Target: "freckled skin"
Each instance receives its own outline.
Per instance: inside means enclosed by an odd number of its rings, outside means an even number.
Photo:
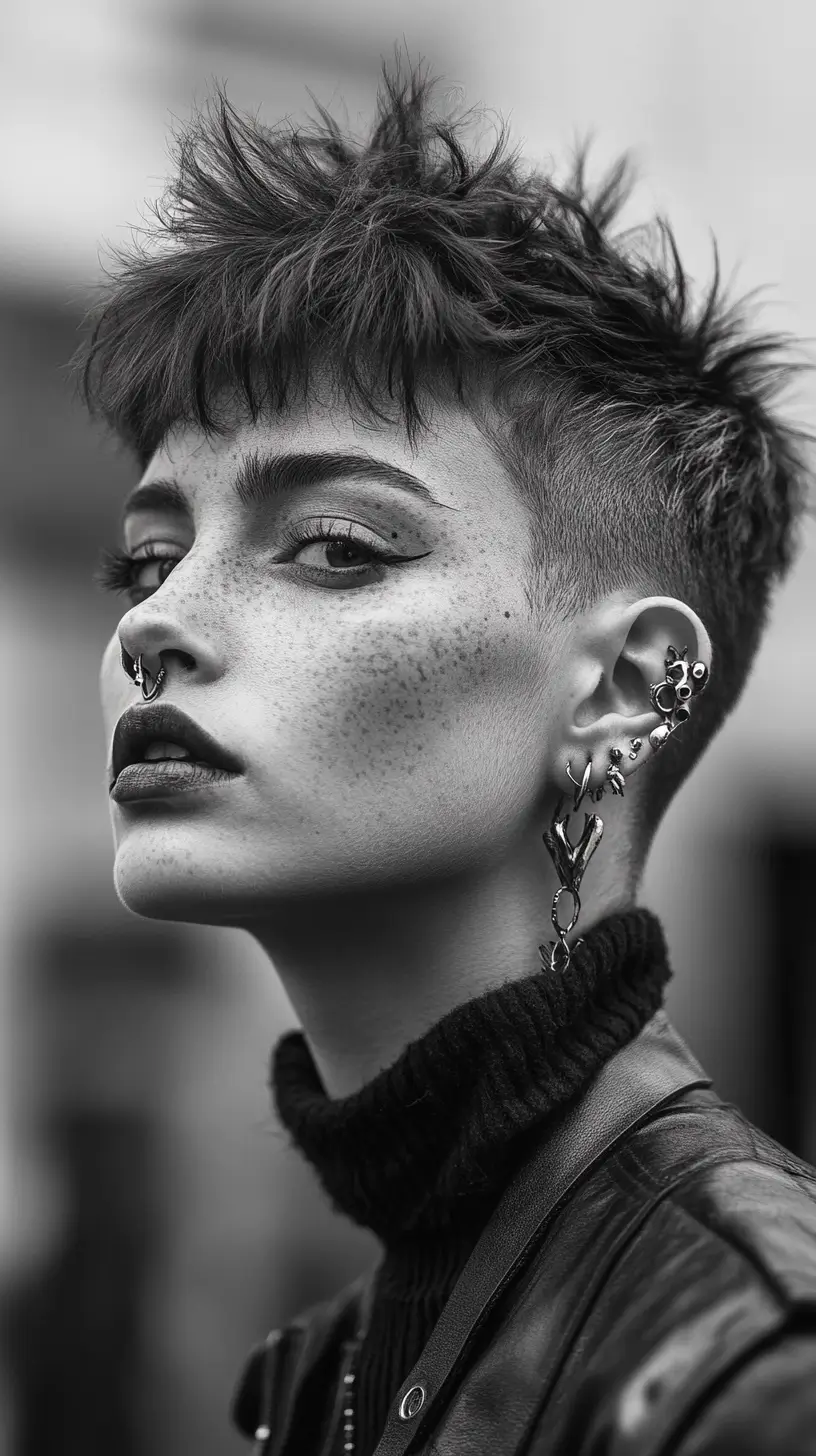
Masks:
[[[194,431],[179,432],[153,458],[143,480],[174,477],[194,501],[194,521],[185,527],[158,511],[132,521],[129,548],[162,539],[189,553],[152,595],[126,612],[104,655],[102,685],[106,733],[138,694],[120,667],[119,642],[151,659],[160,651],[167,672],[162,698],[177,704],[248,761],[248,773],[227,792],[112,807],[118,892],[136,910],[204,920],[242,918],[261,894],[275,900],[438,874],[488,862],[517,827],[541,777],[547,733],[547,641],[531,622],[520,579],[528,517],[474,425],[459,413],[413,455],[397,429],[372,431],[312,406],[308,415],[257,426],[244,422],[230,438],[209,443]],[[335,590],[287,575],[267,558],[277,516],[370,520],[355,509],[347,485],[314,486],[315,509],[303,494],[262,507],[267,526],[247,540],[244,509],[228,488],[239,462],[253,447],[279,451],[362,449],[413,471],[449,509],[391,504],[389,488],[365,487],[366,498],[382,502],[382,544],[423,558],[383,573],[383,580]],[[309,560],[326,562],[325,546],[305,548]]]
[[[539,970],[538,945],[551,939],[550,908],[557,882],[541,839],[563,787],[565,761],[605,763],[608,745],[657,725],[647,697],[667,641],[678,634],[710,662],[710,644],[698,617],[674,600],[620,594],[584,623],[534,620],[524,590],[530,526],[527,511],[491,449],[464,410],[436,405],[430,430],[412,452],[400,426],[362,427],[341,405],[311,398],[308,408],[258,422],[237,416],[231,433],[211,441],[189,427],[175,432],[149,462],[143,481],[173,478],[191,501],[189,518],[154,509],[130,517],[124,546],[136,554],[149,541],[178,556],[177,564],[146,599],[127,608],[103,655],[100,683],[108,746],[119,715],[142,698],[121,667],[120,646],[167,671],[161,700],[177,705],[246,762],[246,773],[228,786],[111,807],[117,893],[138,915],[246,928],[267,951],[290,996],[330,1095],[353,1092],[454,1005],[506,980]],[[346,481],[313,486],[249,509],[231,491],[235,472],[250,452],[364,451],[419,476],[442,505],[415,500],[387,487]],[[356,523],[369,544],[414,559],[338,588],[310,577],[307,565],[337,566],[325,543],[288,549],[283,532],[319,518]],[[614,836],[625,833],[625,812],[605,830],[607,868],[585,900],[581,929],[626,894],[614,877]],[[635,619],[633,658],[644,680],[637,702],[614,690],[616,657]]]

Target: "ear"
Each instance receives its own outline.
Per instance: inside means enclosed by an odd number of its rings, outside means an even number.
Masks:
[[[652,687],[667,680],[667,667],[676,663],[685,650],[688,663],[703,662],[707,674],[698,678],[705,682],[711,669],[712,646],[704,624],[694,610],[676,598],[650,597],[626,604],[618,598],[606,600],[579,620],[568,657],[566,710],[552,768],[556,784],[570,790],[566,767],[569,761],[573,778],[580,784],[589,760],[592,764],[589,791],[612,786],[606,772],[612,764],[624,782],[658,751],[648,736],[666,721],[649,698]],[[697,683],[684,696],[687,715],[694,712]],[[675,696],[669,688],[660,695],[662,705],[670,706]],[[683,671],[676,667],[673,674],[682,679]]]

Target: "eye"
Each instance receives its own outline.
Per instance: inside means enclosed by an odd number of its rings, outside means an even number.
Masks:
[[[382,580],[387,569],[431,553],[421,553],[415,556],[399,555],[383,550],[378,542],[369,538],[354,522],[321,519],[311,527],[304,524],[286,527],[283,533],[284,544],[291,553],[287,559],[320,585],[335,587],[359,585]]]
[[[321,568],[341,569],[366,567],[377,562],[383,562],[386,558],[366,543],[350,535],[334,536],[308,541],[298,550],[296,558],[303,564],[317,566]]]
[[[137,554],[124,553],[117,548],[104,547],[92,579],[94,584],[103,590],[129,594],[133,605],[146,599],[158,589],[182,557],[155,548],[155,543],[146,543]]]

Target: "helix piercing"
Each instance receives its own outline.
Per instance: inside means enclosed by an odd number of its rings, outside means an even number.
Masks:
[[[637,737],[630,739],[631,746],[631,750],[628,756],[630,760],[636,759],[642,746],[642,739]]]
[[[666,676],[662,682],[650,685],[650,701],[663,720],[649,735],[649,742],[655,752],[663,746],[673,732],[690,717],[689,701],[706,687],[709,677],[709,669],[700,659],[690,664],[687,659],[688,648],[684,647],[680,653],[670,644],[664,662]]]

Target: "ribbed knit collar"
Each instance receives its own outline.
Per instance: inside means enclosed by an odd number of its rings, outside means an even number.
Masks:
[[[327,1094],[302,1030],[286,1033],[272,1050],[269,1079],[280,1121],[303,1156],[311,1163],[335,1209],[372,1231],[387,1245],[424,1235],[463,1232],[481,1225],[499,1198],[529,1140],[546,1136],[546,1120],[581,1092],[610,1057],[636,1035],[659,1008],[671,973],[661,923],[646,909],[633,909],[599,921],[576,947],[566,976],[542,971],[503,984],[452,1009],[418,1039],[408,1045],[395,1062],[350,1096],[332,1100]]]

